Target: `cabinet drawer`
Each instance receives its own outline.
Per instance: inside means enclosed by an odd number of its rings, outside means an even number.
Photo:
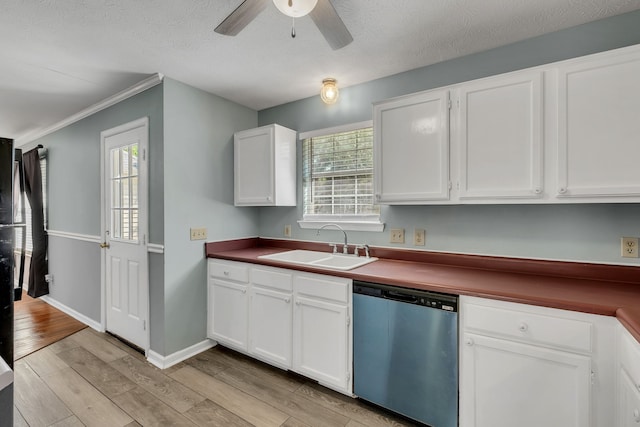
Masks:
[[[474,331],[484,334],[503,336],[527,342],[591,353],[592,349],[592,324],[588,322],[549,315],[544,315],[523,311],[499,308],[473,304],[465,304],[463,308],[464,312],[464,324],[465,330]]]
[[[300,274],[295,276],[294,281],[295,288],[297,293],[345,303],[349,303],[349,291],[351,280],[347,279],[310,274]]]
[[[245,283],[249,282],[249,270],[247,265],[240,263],[220,261],[216,260],[216,261],[209,260],[208,265],[208,269],[209,277],[235,281]]]
[[[619,326],[622,330],[620,331],[619,356],[620,364],[627,372],[630,378],[640,392],[640,344],[635,339],[623,326]]]
[[[284,291],[291,292],[293,288],[293,281],[292,274],[285,270],[269,268],[251,268],[251,281],[253,285],[257,285],[267,287]]]

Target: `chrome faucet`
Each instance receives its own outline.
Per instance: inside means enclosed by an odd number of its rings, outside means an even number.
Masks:
[[[345,230],[340,226],[338,224],[330,223],[331,224],[326,224],[322,226],[317,230],[317,234],[315,235],[319,235],[321,230],[327,227],[332,226],[336,227],[338,229],[343,232],[344,236],[344,240],[343,251],[344,254],[348,254],[348,247],[347,234]],[[336,251],[336,247],[337,246],[333,245],[334,250],[334,254]]]

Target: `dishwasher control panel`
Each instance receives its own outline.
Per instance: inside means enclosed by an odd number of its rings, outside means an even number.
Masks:
[[[432,308],[447,311],[454,312],[458,312],[458,296],[433,292],[373,283],[354,281],[353,288],[353,293],[403,302]]]

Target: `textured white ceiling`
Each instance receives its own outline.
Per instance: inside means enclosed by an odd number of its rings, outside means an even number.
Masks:
[[[296,39],[290,37],[291,19],[280,14],[272,4],[236,37],[221,36],[212,30],[243,1],[241,0],[12,0],[3,2],[0,16],[0,136],[17,138],[47,127],[140,81],[156,72],[258,110],[314,95],[318,92],[321,79],[332,75],[345,87],[614,15],[640,9],[639,0],[333,0],[334,6],[354,37],[353,43],[338,51],[332,51],[308,16],[296,20]]]

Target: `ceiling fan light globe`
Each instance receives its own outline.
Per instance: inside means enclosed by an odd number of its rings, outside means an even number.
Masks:
[[[326,104],[334,104],[337,100],[339,96],[339,91],[337,87],[336,80],[331,78],[327,79],[324,79],[323,82],[320,94],[322,101]]]
[[[280,12],[290,17],[296,18],[304,16],[308,14],[313,10],[316,5],[318,0],[273,0],[274,5],[277,7]]]

